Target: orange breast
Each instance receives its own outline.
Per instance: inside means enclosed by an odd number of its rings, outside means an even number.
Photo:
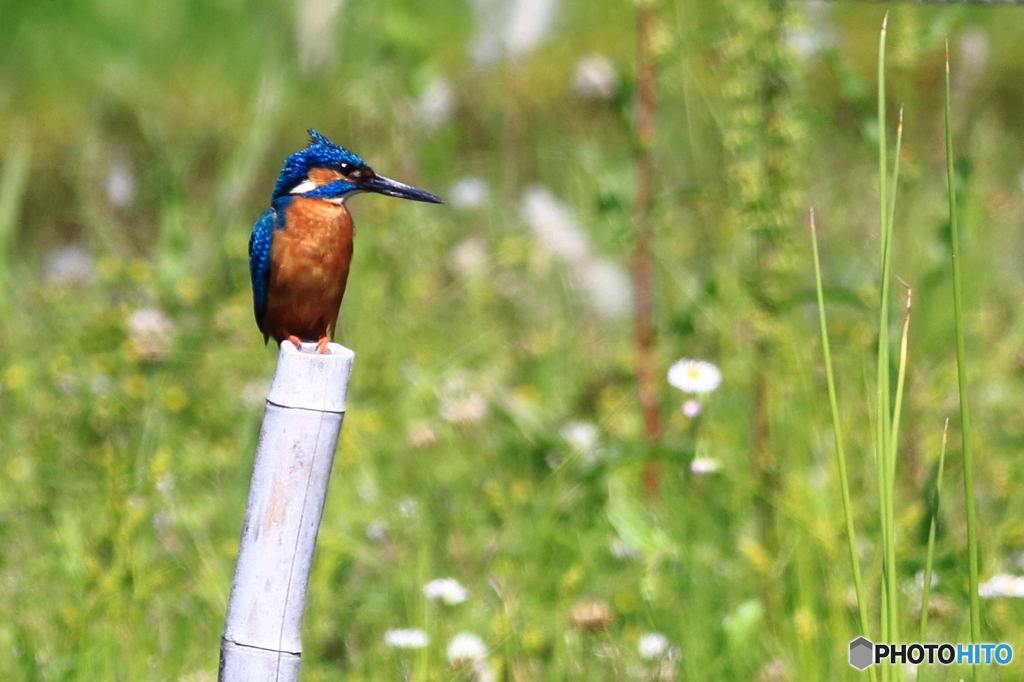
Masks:
[[[263,331],[280,342],[287,333],[305,340],[316,340],[325,335],[332,336],[345,290],[353,248],[353,222],[345,206],[322,200],[296,197],[285,210],[286,228],[275,232],[270,255],[270,275],[267,307],[263,323]]]

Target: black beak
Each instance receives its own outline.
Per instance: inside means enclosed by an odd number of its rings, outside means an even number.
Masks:
[[[435,195],[383,176],[377,175],[371,178],[357,182],[361,190],[378,193],[399,198],[431,203],[444,204],[443,200]]]

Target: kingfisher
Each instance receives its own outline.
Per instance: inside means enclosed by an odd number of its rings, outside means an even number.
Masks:
[[[318,354],[327,354],[345,291],[353,250],[354,224],[345,203],[352,195],[369,192],[429,203],[444,203],[442,199],[430,193],[377,174],[363,159],[313,130],[309,130],[310,141],[307,147],[286,159],[273,191],[271,205],[256,221],[249,242],[250,271],[256,322],[266,341],[272,337],[279,343],[288,340],[301,350],[301,341],[316,341]]]

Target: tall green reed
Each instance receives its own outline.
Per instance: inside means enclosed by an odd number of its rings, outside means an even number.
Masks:
[[[875,427],[874,432],[876,475],[878,495],[882,566],[879,613],[881,641],[899,641],[899,596],[897,585],[895,510],[895,478],[899,429],[905,383],[911,302],[911,292],[908,286],[898,359],[895,397],[891,395],[892,385],[889,339],[890,291],[892,268],[893,231],[903,129],[902,109],[898,121],[892,177],[890,182],[888,168],[888,139],[886,133],[886,108],[885,59],[888,15],[886,13],[879,36],[877,69],[879,188],[879,270],[878,337],[876,361]],[[868,614],[859,559],[856,553],[854,525],[849,495],[849,485],[831,362],[815,228],[812,215],[813,250],[820,325],[837,453],[846,524],[862,634],[869,637]],[[883,682],[894,679],[896,672],[886,664],[880,670]]]
[[[813,208],[810,211],[809,219],[812,236],[812,249],[819,322],[829,400],[835,443],[836,453],[848,546],[854,581],[862,636],[871,637],[861,567],[856,545],[856,535],[850,494],[845,451],[842,434],[842,425],[838,407],[825,309],[816,227]],[[872,682],[877,679],[874,668],[869,668],[869,675]]]
[[[899,349],[895,394],[891,394],[892,386],[889,332],[889,305],[894,222],[903,126],[902,108],[898,122],[892,178],[888,178],[888,149],[885,121],[885,64],[887,14],[880,32],[878,52],[878,122],[880,257],[880,287],[876,365],[875,427],[876,473],[878,490],[882,567],[879,613],[881,641],[900,642],[900,606],[897,582],[895,510],[897,450],[905,382],[912,291],[907,286],[906,303]],[[976,515],[973,485],[973,464],[963,325],[960,242],[953,163],[948,48],[945,78],[945,139],[949,211],[952,236],[952,264],[955,332],[964,462],[964,479],[968,538],[971,642],[980,641]],[[860,564],[856,549],[847,470],[828,337],[815,223],[811,212],[812,242],[820,326],[846,523],[861,629],[869,637],[868,615]],[[936,527],[948,432],[948,420],[944,429],[936,485],[936,502],[930,526],[921,608],[920,639],[926,641],[928,608],[934,557]],[[898,679],[898,668],[884,664],[880,670],[882,682]],[[971,675],[975,681],[980,680],[980,667],[974,664]]]
[[[946,46],[944,103],[945,119],[945,143],[948,197],[952,247],[951,258],[953,281],[953,296],[961,428],[961,436],[964,466],[964,478],[969,564],[969,590],[971,641],[975,644],[981,640],[980,627],[978,583],[978,549],[975,502],[973,484],[973,459],[971,445],[971,431],[964,336],[960,244],[953,157],[950,84],[948,41]],[[980,666],[974,664],[972,668],[972,679],[976,682],[981,678]]]
[[[880,294],[878,312],[878,340],[876,362],[875,446],[876,450],[876,470],[880,512],[880,527],[883,552],[883,570],[880,608],[882,641],[899,641],[899,609],[896,571],[895,494],[895,473],[899,415],[902,404],[902,384],[906,366],[905,353],[901,355],[898,373],[898,389],[895,406],[891,397],[891,373],[889,339],[889,310],[893,233],[896,187],[898,180],[900,149],[902,138],[902,116],[899,123],[890,201],[887,157],[885,61],[888,13],[883,20],[879,38],[877,71],[879,187],[880,255]],[[888,666],[882,666],[882,680],[890,679],[891,671]]]

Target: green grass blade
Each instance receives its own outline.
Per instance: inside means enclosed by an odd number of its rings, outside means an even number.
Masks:
[[[856,539],[840,416],[836,393],[825,310],[816,225],[812,207],[809,217],[812,240],[812,249],[820,331],[831,415],[835,440],[836,454],[848,544],[857,600],[862,635],[871,638],[860,563],[856,547]],[[872,682],[877,678],[873,667],[868,669]]]
[[[32,153],[30,140],[24,125],[15,125],[11,133],[9,145],[0,175],[0,325],[5,323],[10,307],[8,298],[12,278],[10,271],[11,259],[9,255],[14,237],[20,211],[27,190]]]
[[[896,394],[891,418],[886,426],[889,434],[885,459],[886,463],[887,522],[886,563],[886,585],[888,592],[891,642],[900,642],[897,600],[899,596],[897,588],[896,565],[895,508],[895,495],[896,489],[895,476],[899,428],[906,371],[907,349],[911,304],[911,288],[904,283],[907,288],[905,313],[900,346]],[[894,228],[894,219],[899,172],[903,129],[902,112],[901,108],[898,124],[890,202],[887,223],[886,256],[882,274],[888,282],[891,277],[891,252]],[[884,316],[888,320],[888,295],[883,300],[882,308]],[[888,368],[886,368],[886,388],[888,388]],[[888,390],[884,395],[888,400]]]
[[[905,382],[909,329],[912,301],[912,289],[906,285],[906,303],[903,326],[901,337],[898,364],[897,385],[894,403],[889,456],[889,469],[887,473],[887,482],[893,494],[895,489],[895,464],[898,441],[898,432],[901,415],[902,402]]]
[[[893,175],[889,200],[889,208],[887,222],[888,229],[891,231],[893,227],[895,214],[897,190],[900,172],[901,151],[903,131],[903,106],[899,111],[897,127],[896,145],[894,153],[894,160]],[[892,244],[886,244],[887,247]]]
[[[894,641],[897,612],[894,601],[895,591],[895,570],[892,559],[896,553],[892,542],[893,534],[892,491],[888,483],[890,466],[888,462],[891,417],[889,392],[890,384],[888,334],[888,307],[892,236],[887,197],[887,161],[885,63],[887,24],[888,14],[886,13],[879,36],[878,59],[878,93],[879,214],[880,226],[880,289],[876,378],[876,467],[884,563],[881,597],[881,631],[882,641]],[[890,672],[886,664],[882,666],[882,680],[888,680]]]
[[[905,376],[907,347],[911,302],[911,287],[901,280],[906,288],[906,305],[900,350],[896,397],[890,427],[888,484],[890,491],[895,492],[895,466],[898,442],[898,436]],[[888,238],[884,246],[888,250],[891,246],[896,204],[896,199],[899,176],[903,129],[903,107],[900,108],[898,120],[892,186],[887,223],[888,227]],[[888,275],[891,268],[891,261],[887,260],[883,266],[883,274]]]
[[[960,243],[959,229],[957,216],[953,160],[949,58],[947,42],[945,69],[945,138],[949,212],[951,228],[954,317],[956,336],[956,348],[960,410],[968,543],[971,639],[973,644],[981,641],[978,585],[978,548],[974,491],[973,486],[973,460],[971,446],[971,433],[963,324]],[[979,665],[973,665],[972,676],[975,681],[981,678]]]
[[[935,539],[938,515],[941,504],[941,494],[944,471],[944,463],[948,434],[949,421],[947,417],[943,430],[941,447],[937,473],[935,499],[932,518],[930,524],[921,605],[920,628],[919,642],[926,642],[930,592],[934,555]]]

